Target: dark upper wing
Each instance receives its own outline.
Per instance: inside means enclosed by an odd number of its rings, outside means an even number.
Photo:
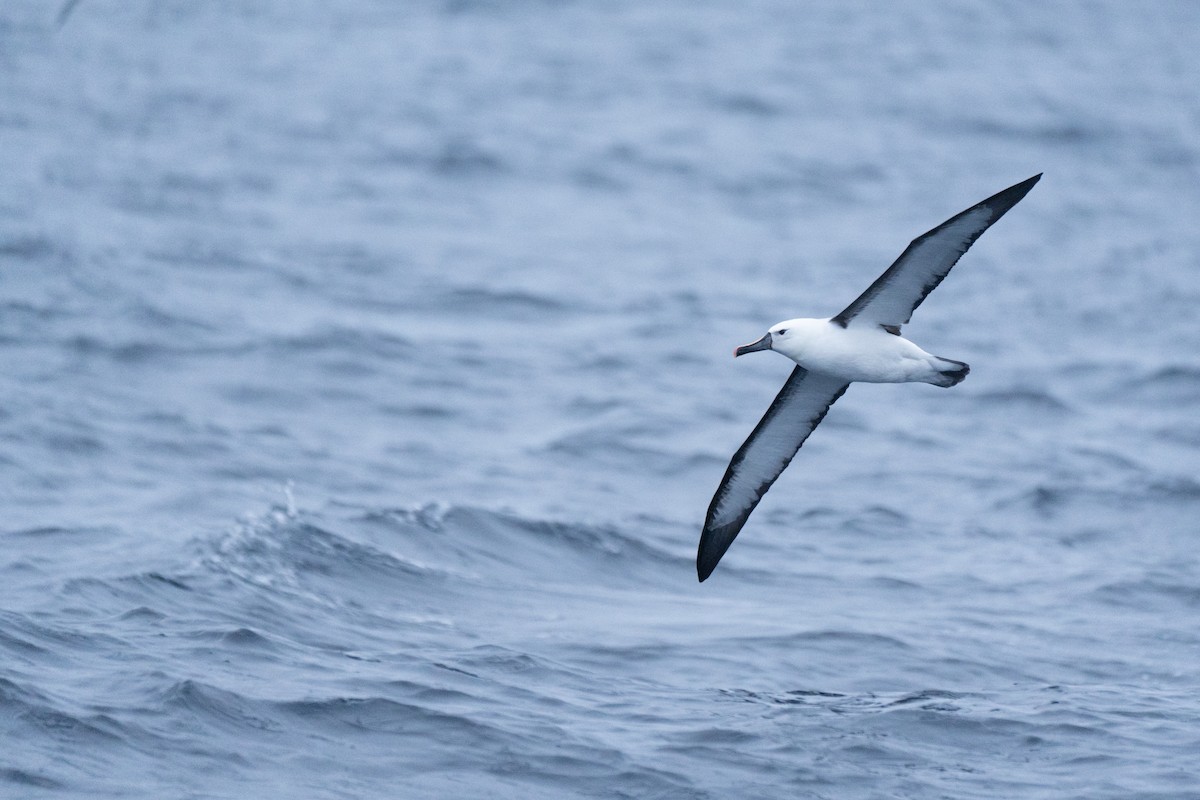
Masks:
[[[844,327],[853,321],[897,327],[910,321],[912,312],[941,281],[977,238],[1027,194],[1040,178],[1039,174],[994,195],[964,211],[915,239],[894,263],[860,296],[831,321]]]
[[[697,554],[697,569],[700,582],[708,577],[739,532],[752,511],[835,401],[849,385],[842,379],[818,373],[811,373],[797,366],[758,425],[732,458],[724,477],[709,507]]]

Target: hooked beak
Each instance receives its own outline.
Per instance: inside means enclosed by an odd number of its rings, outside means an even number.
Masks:
[[[735,349],[734,353],[735,357],[756,351],[772,349],[772,334],[769,332],[759,340],[753,343],[740,346]]]

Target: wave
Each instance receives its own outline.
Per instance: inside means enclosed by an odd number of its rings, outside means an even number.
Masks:
[[[375,614],[422,628],[451,624],[455,614],[470,608],[499,585],[561,585],[564,581],[597,586],[626,582],[641,583],[668,570],[683,574],[689,560],[686,554],[676,555],[653,541],[611,527],[529,518],[514,513],[464,506],[395,509],[340,506],[324,514],[289,513],[281,508],[210,540],[197,543],[201,551],[196,568],[210,580],[233,580],[260,603],[280,603],[279,614],[288,616],[290,604],[298,601],[313,609],[356,608],[360,614]],[[191,586],[202,579],[185,575],[178,580]]]
[[[589,464],[607,467],[617,470],[627,470],[631,464],[639,464],[639,468],[657,476],[674,477],[699,469],[705,469],[724,464],[724,457],[707,453],[680,453],[631,443],[622,439],[628,439],[632,435],[627,431],[616,431],[600,428],[590,428],[557,437],[542,448],[542,452],[550,456],[556,456],[586,459]]]
[[[400,167],[427,171],[442,179],[479,179],[500,177],[512,173],[514,164],[504,153],[482,145],[472,138],[459,136],[448,136],[428,147],[416,147],[402,146],[379,141],[373,143],[364,160],[369,164],[387,167]]]
[[[343,360],[334,364],[341,372],[367,371],[371,360],[405,360],[413,353],[413,346],[409,340],[392,332],[334,325],[315,328],[296,334],[241,341],[228,340],[221,331],[178,317],[172,321],[147,324],[144,329],[121,337],[113,333],[68,336],[61,345],[82,356],[108,358],[117,363],[138,364],[160,360],[174,360],[184,357],[241,357],[258,353],[272,357],[320,355],[344,356]]]
[[[227,690],[193,679],[186,679],[171,684],[160,692],[156,705],[159,711],[174,715],[184,712],[197,722],[226,730],[237,729],[260,731],[283,730],[285,726],[266,713],[262,703],[237,692]]]
[[[61,744],[83,747],[105,747],[128,740],[127,726],[105,713],[81,713],[77,711],[68,712],[59,707],[59,703],[46,695],[21,685],[14,681],[0,677],[0,705],[5,711],[0,727],[11,736],[39,738]]]
[[[1094,598],[1106,605],[1160,613],[1194,613],[1200,606],[1200,588],[1182,577],[1178,580],[1171,580],[1163,576],[1148,575],[1140,579],[1118,581],[1104,584],[1091,593]]]
[[[1176,407],[1181,404],[1194,404],[1200,400],[1200,367],[1190,364],[1170,364],[1147,373],[1143,373],[1132,379],[1122,377],[1114,381],[1106,394],[1109,398],[1151,406]]]
[[[1141,508],[1151,517],[1167,512],[1172,508],[1191,509],[1200,498],[1200,483],[1189,476],[1156,475],[1129,465],[1118,468],[1120,475],[1109,477],[1101,481],[1083,470],[1074,470],[1064,477],[1056,479],[1045,477],[1025,489],[994,501],[993,508],[1004,511],[1022,510],[1045,520],[1069,513],[1098,522],[1103,520],[1104,510]]]
[[[56,242],[44,235],[22,234],[0,239],[0,257],[30,261],[43,261],[60,252]]]
[[[54,790],[60,790],[66,788],[66,784],[42,774],[16,768],[0,768],[0,781],[26,787]]]
[[[450,573],[443,569],[406,558],[399,549],[385,549],[340,534],[296,514],[277,510],[262,518],[253,519],[206,546],[207,552],[201,559],[202,567],[209,572],[234,579],[245,586],[269,590],[275,594],[298,595],[320,603],[362,594],[364,586],[393,584],[409,593],[416,587],[443,581]]]
[[[558,583],[571,574],[577,579],[594,581],[646,568],[657,570],[666,564],[678,567],[681,559],[648,540],[612,527],[528,518],[512,513],[465,506],[440,507],[428,506],[418,509],[365,510],[361,512],[363,521],[385,526],[401,538],[397,542],[427,563],[440,563],[478,575],[485,573],[502,578],[509,577]]]
[[[428,300],[428,304],[435,307],[442,306],[459,314],[479,314],[525,320],[545,321],[547,314],[564,314],[577,309],[571,305],[552,297],[527,291],[490,289],[482,287],[462,287],[445,291]]]
[[[880,713],[906,707],[917,707],[923,710],[950,711],[959,709],[953,702],[969,696],[961,692],[933,689],[896,693],[875,693],[857,694],[806,689],[800,689],[774,693],[757,692],[748,690],[723,690],[722,695],[730,699],[770,705],[792,705],[821,706],[837,713]]]
[[[329,729],[352,732],[397,734],[441,741],[451,740],[459,747],[484,749],[490,751],[502,745],[515,743],[512,734],[462,714],[441,711],[416,704],[378,696],[339,696],[322,699],[290,701],[273,704],[274,708],[306,723]]]
[[[1046,390],[1019,389],[989,391],[974,396],[973,401],[1011,411],[1019,410],[1029,413],[1064,413],[1072,410],[1068,404]]]

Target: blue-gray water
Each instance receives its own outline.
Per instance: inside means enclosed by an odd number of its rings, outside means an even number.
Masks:
[[[1184,798],[1200,796],[1200,102],[1200,8],[1193,3],[847,2],[369,2],[82,0],[59,30],[49,0],[5,0],[0,12],[0,797]],[[693,563],[700,522],[727,462],[791,369],[775,354],[732,360],[731,349],[783,318],[837,313],[919,233],[986,196],[1044,169],[1044,181],[977,244],[905,329],[926,350],[972,363],[971,378],[951,391],[923,385],[851,387],[762,504],[711,580],[697,584]]]

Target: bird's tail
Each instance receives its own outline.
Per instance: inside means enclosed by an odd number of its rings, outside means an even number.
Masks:
[[[970,368],[968,364],[958,361],[934,356],[934,362],[935,373],[928,382],[940,387],[949,387],[957,385],[968,375]]]

